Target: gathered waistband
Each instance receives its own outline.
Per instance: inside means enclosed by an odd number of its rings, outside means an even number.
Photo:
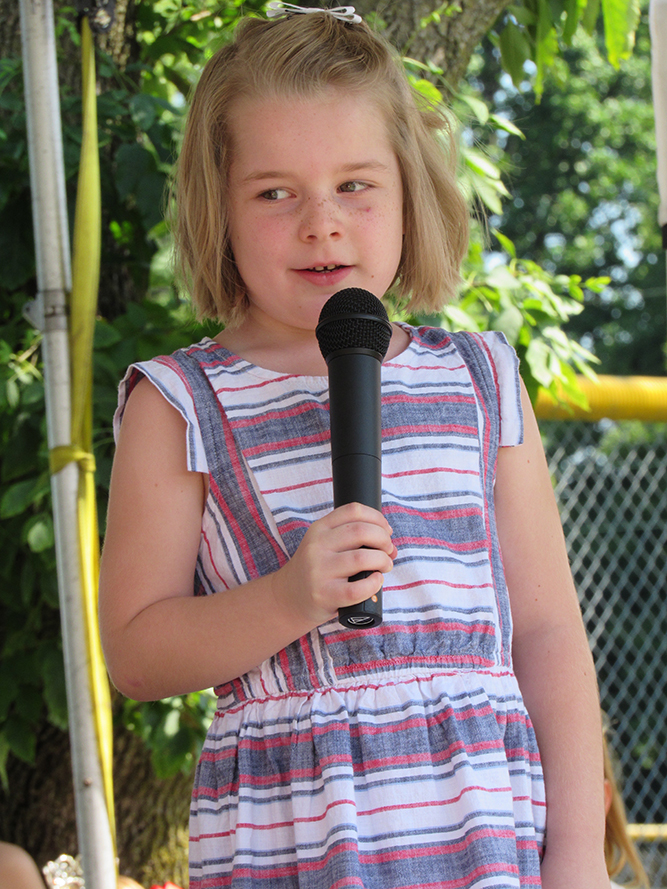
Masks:
[[[218,699],[216,708],[218,716],[249,703],[260,703],[265,701],[302,700],[328,693],[348,694],[366,690],[378,690],[395,686],[426,683],[439,678],[456,677],[469,679],[473,676],[478,676],[480,681],[475,683],[490,688],[502,683],[507,691],[509,684],[518,687],[513,670],[500,666],[476,668],[450,667],[443,663],[434,665],[427,669],[410,665],[386,663],[380,670],[375,663],[372,670],[349,677],[338,677],[327,683],[312,684],[299,687],[288,683],[286,675],[273,671],[271,659],[243,676],[214,689]]]

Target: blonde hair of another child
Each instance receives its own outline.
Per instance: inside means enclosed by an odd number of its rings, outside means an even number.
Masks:
[[[610,878],[616,877],[626,866],[633,872],[633,880],[627,885],[644,889],[649,889],[649,880],[629,833],[625,807],[616,776],[616,771],[605,731],[603,735],[604,777],[610,789],[610,802],[606,815],[605,838],[605,861]]]
[[[388,43],[365,24],[343,23],[326,12],[270,20],[247,18],[238,25],[233,41],[219,50],[207,64],[193,95],[172,193],[177,264],[200,318],[213,318],[230,325],[241,322],[249,302],[231,250],[227,206],[228,175],[234,149],[229,121],[230,110],[237,102],[260,99],[317,99],[333,88],[375,100],[387,124],[388,135],[400,166],[404,196],[404,245],[393,290],[399,298],[407,298],[409,310],[435,312],[455,293],[459,280],[459,267],[468,245],[469,210],[455,180],[455,152],[451,131],[444,117],[429,106],[411,87],[398,57]]]

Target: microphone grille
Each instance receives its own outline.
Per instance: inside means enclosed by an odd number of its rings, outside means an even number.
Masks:
[[[325,360],[333,353],[341,350],[358,349],[367,349],[377,352],[383,359],[388,349],[392,331],[385,308],[379,299],[368,291],[358,288],[348,288],[334,294],[324,305],[320,314],[316,334],[321,352]]]

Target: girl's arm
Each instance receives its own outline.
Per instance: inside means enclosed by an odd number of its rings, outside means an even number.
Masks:
[[[382,572],[390,572],[395,552],[388,523],[378,511],[351,503],[312,524],[293,558],[277,572],[215,595],[193,597],[193,583],[205,497],[205,476],[186,470],[186,422],[148,380],[141,380],[128,399],[115,456],[100,580],[100,628],[107,665],[113,682],[123,693],[137,700],[150,700],[207,688],[236,678],[336,614],[336,608],[374,596],[382,584]],[[363,580],[350,584],[346,578],[362,570],[375,572]]]
[[[570,570],[562,529],[540,436],[530,401],[522,384],[522,399],[525,428],[523,445],[500,449],[495,493],[498,528],[514,623],[513,663],[522,693],[535,729],[543,763],[547,805],[546,851],[542,866],[543,889],[608,889],[609,883],[604,860],[604,827],[602,736],[599,701],[595,671]]]

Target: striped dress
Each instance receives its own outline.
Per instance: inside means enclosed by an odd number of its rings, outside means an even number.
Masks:
[[[505,889],[539,885],[546,809],[542,774],[535,736],[512,669],[510,609],[495,524],[492,493],[498,447],[520,444],[523,433],[516,355],[500,334],[451,334],[432,328],[409,328],[411,345],[382,368],[383,511],[393,528],[398,555],[384,585],[384,623],[372,630],[348,630],[334,620],[318,627],[243,676],[216,689],[220,700],[196,772],[190,819],[191,889],[399,889]],[[186,418],[189,469],[209,474],[210,492],[205,506],[194,586],[196,595],[224,591],[278,568],[294,553],[310,523],[332,510],[327,378],[289,375],[258,368],[206,338],[195,346],[132,367],[121,385],[118,425],[128,393],[144,374]]]

